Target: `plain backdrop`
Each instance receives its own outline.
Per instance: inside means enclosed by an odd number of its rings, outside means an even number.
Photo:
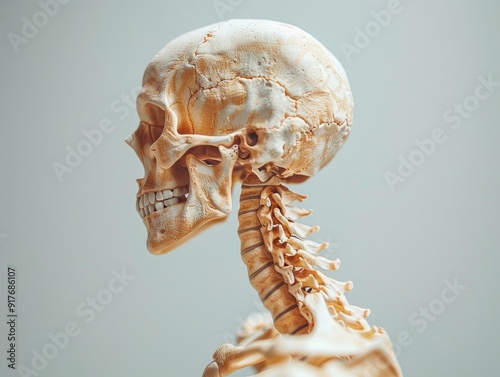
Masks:
[[[182,1],[69,1],[65,4],[33,1],[2,1],[0,16],[1,83],[0,192],[0,313],[7,313],[7,266],[16,268],[16,354],[17,372],[8,368],[7,314],[2,314],[0,329],[0,376],[30,375],[49,376],[200,376],[218,345],[231,340],[244,317],[263,310],[239,256],[236,213],[239,188],[235,188],[233,211],[226,222],[213,226],[165,256],[150,256],[145,247],[146,231],[135,209],[136,179],[143,175],[141,163],[123,141],[139,124],[133,101],[147,63],[167,42],[186,31],[231,18],[265,18],[294,24],[312,34],[339,58],[349,77],[355,101],[355,118],[351,135],[333,162],[312,179],[291,189],[310,195],[302,205],[315,211],[305,222],[322,228],[312,239],[331,242],[324,256],[341,258],[342,268],[331,275],[338,280],[352,280],[356,286],[346,297],[353,304],[373,310],[369,322],[385,328],[398,348],[399,359],[405,376],[496,376],[498,347],[500,208],[499,132],[500,78],[500,7],[496,1],[314,1],[210,0]],[[63,175],[54,172],[94,129],[110,121],[109,132]],[[250,376],[249,369],[234,376]]]

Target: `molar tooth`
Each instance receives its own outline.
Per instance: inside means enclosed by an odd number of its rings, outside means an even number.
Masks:
[[[187,186],[182,186],[184,187],[175,188],[173,192],[174,197],[180,197],[184,195],[188,192]]]
[[[164,206],[163,202],[159,201],[161,202],[155,202],[154,206],[156,210],[157,211],[161,210],[165,207]]]
[[[164,199],[169,199],[173,197],[173,192],[170,190],[163,190],[162,193]]]
[[[144,207],[144,203],[142,197],[140,197],[138,201],[139,207],[139,209],[143,209]]]
[[[152,204],[148,204],[148,208],[147,206],[149,213],[153,213],[155,210],[154,205]]]
[[[139,198],[137,198],[136,203],[136,210],[139,211],[140,210],[139,201],[140,201]]]
[[[149,211],[148,205],[147,207],[146,205],[143,209],[145,216],[149,215],[150,212]]]
[[[143,206],[147,206],[149,203],[148,196],[149,195],[145,194],[142,196],[142,200]]]
[[[156,194],[156,201],[159,202],[163,201],[164,200],[163,195],[161,191],[158,191]]]
[[[174,197],[175,198],[169,198],[171,199],[164,200],[163,205],[164,203],[165,207],[173,205],[178,203],[179,201],[179,199]]]
[[[149,192],[148,195],[149,202],[150,204],[154,204],[155,200],[155,193],[153,192]]]
[[[141,217],[145,217],[145,212],[144,208],[141,208],[139,212],[141,216]]]

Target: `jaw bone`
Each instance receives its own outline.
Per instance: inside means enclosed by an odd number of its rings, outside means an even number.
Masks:
[[[129,142],[145,167],[145,179],[140,179],[138,196],[148,200],[147,213],[144,206],[144,222],[148,231],[148,249],[154,254],[164,254],[212,221],[226,217],[231,208],[231,176],[234,171],[244,171],[244,192],[267,189],[264,198],[251,194],[245,204],[249,207],[239,213],[240,224],[249,225],[239,232],[250,281],[273,316],[276,329],[280,334],[298,334],[294,337],[265,332],[236,346],[224,345],[214,355],[215,361],[206,370],[206,376],[225,376],[246,365],[257,365],[262,376],[294,376],[302,370],[304,375],[325,375],[333,370],[339,375],[357,376],[365,361],[380,357],[391,367],[385,376],[397,376],[399,371],[386,334],[365,321],[368,311],[349,305],[342,294],[351,288],[351,284],[337,282],[314,268],[335,270],[339,263],[315,256],[324,246],[305,240],[308,234],[319,229],[294,222],[310,213],[290,206],[291,201],[302,199],[280,185],[301,182],[313,176],[332,159],[348,137],[352,121],[353,99],[345,72],[336,58],[312,36],[293,26],[266,20],[231,20],[190,32],[172,41],[153,58],[143,75],[143,87],[138,97],[139,128]],[[165,202],[162,193],[188,186],[188,193],[179,192],[179,199]]]

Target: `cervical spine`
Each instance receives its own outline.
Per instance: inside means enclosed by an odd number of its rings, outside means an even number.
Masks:
[[[258,186],[254,187],[243,185],[240,200],[240,209],[238,213],[239,223],[238,233],[241,241],[241,257],[247,268],[251,285],[256,289],[263,304],[272,314],[275,327],[281,334],[294,334],[307,333],[308,327],[308,322],[300,313],[297,300],[289,291],[289,287],[282,275],[274,268],[277,264],[276,256],[268,250],[265,236],[267,232],[263,231],[260,215],[262,196],[264,186]]]
[[[250,186],[243,183],[240,202],[238,234],[241,242],[241,256],[247,267],[251,285],[257,290],[260,299],[272,315],[275,327],[281,334],[302,334],[310,332],[313,326],[311,313],[305,304],[305,295],[322,291],[333,318],[348,328],[368,337],[383,330],[368,325],[364,318],[370,314],[368,310],[349,305],[343,294],[352,288],[352,282],[340,283],[313,268],[314,265],[325,270],[336,270],[340,263],[338,259],[332,261],[316,255],[329,245],[325,243],[320,244],[306,239],[308,235],[318,230],[317,226],[311,227],[294,222],[304,216],[309,215],[312,211],[296,208],[290,204],[297,200],[302,201],[306,196],[294,193],[282,185]]]

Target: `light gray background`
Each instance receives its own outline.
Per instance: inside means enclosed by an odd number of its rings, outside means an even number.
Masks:
[[[6,265],[18,268],[18,365],[32,366],[33,350],[40,352],[51,341],[48,334],[63,331],[68,322],[76,322],[81,331],[38,375],[42,376],[200,376],[216,347],[230,339],[245,316],[261,309],[241,261],[237,234],[237,200],[231,216],[165,256],[153,257],[145,249],[145,229],[135,211],[136,178],[142,176],[142,166],[123,141],[139,124],[134,108],[118,112],[112,103],[138,86],[147,63],[169,40],[187,31],[221,20],[212,0],[180,1],[105,2],[75,0],[61,6],[57,14],[15,53],[7,33],[21,34],[22,16],[31,19],[41,8],[36,1],[4,1],[1,6],[1,97],[2,131],[0,135],[0,313],[6,313]],[[338,280],[354,280],[355,290],[346,295],[350,303],[373,309],[369,321],[385,328],[394,340],[402,333],[411,337],[411,344],[402,347],[399,357],[405,376],[493,376],[497,369],[499,294],[499,128],[500,90],[496,89],[455,131],[442,114],[475,93],[479,76],[500,81],[499,30],[499,4],[494,1],[401,1],[401,10],[368,43],[350,58],[341,50],[342,43],[354,44],[356,28],[364,30],[390,1],[362,1],[352,5],[344,1],[288,1],[220,0],[229,7],[221,18],[267,18],[295,24],[315,36],[339,58],[348,73],[355,99],[355,121],[350,138],[333,162],[312,180],[293,189],[311,196],[303,205],[316,211],[307,221],[322,226],[316,240],[329,240],[333,246],[324,254],[342,259],[342,269],[332,275]],[[102,118],[110,118],[116,127],[75,169],[59,182],[51,165],[65,160],[67,146],[74,148],[84,138],[82,131],[97,128]],[[416,149],[415,139],[429,138],[435,128],[443,128],[448,138],[392,192],[383,173],[397,172],[400,155],[406,158]],[[96,297],[122,268],[135,277],[90,323],[75,310],[90,297]],[[428,305],[441,312],[423,331],[409,319]],[[446,279],[467,287],[452,303],[439,306]],[[1,319],[0,350],[7,349],[6,317]],[[16,376],[2,356],[1,376]]]

